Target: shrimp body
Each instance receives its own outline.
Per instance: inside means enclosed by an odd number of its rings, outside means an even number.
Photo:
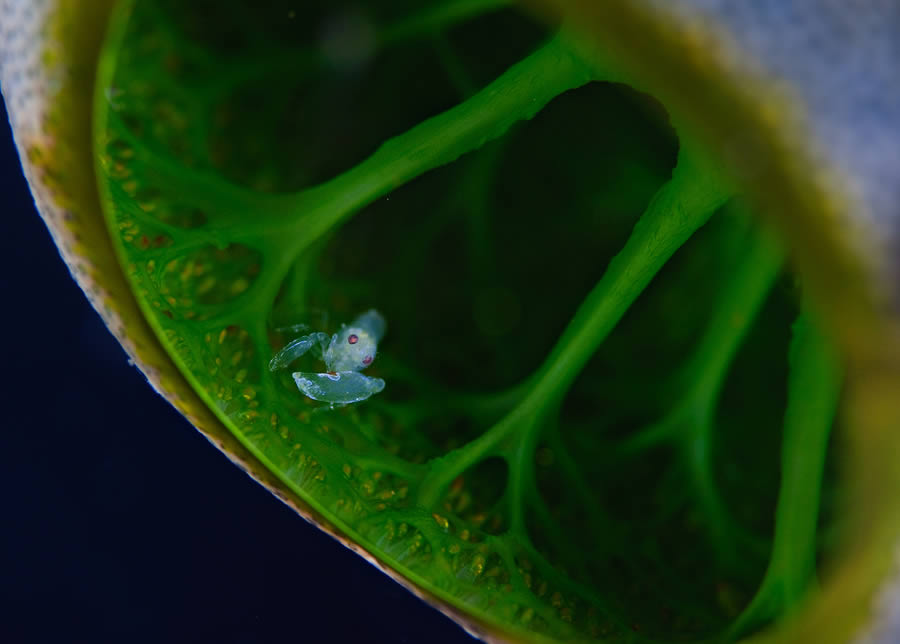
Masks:
[[[332,404],[349,404],[362,401],[383,390],[385,386],[384,380],[359,373],[373,362],[377,353],[377,345],[386,331],[386,322],[378,312],[373,309],[362,314],[330,337],[324,332],[314,332],[292,340],[273,356],[269,364],[271,371],[287,368],[293,361],[310,351],[325,362],[327,372],[293,372],[292,376],[299,390],[311,399]]]

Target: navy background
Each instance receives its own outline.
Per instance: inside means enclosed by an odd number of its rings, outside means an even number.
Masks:
[[[0,101],[0,325],[0,642],[182,642],[250,643],[305,642],[467,643],[473,641],[458,627],[352,553],[305,522],[230,463],[149,387],[97,316],[69,274],[32,202],[12,142],[5,112]]]

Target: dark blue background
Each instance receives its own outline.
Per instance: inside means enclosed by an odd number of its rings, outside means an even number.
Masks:
[[[0,356],[0,638],[0,642],[214,642],[218,643],[333,642],[471,643],[462,630],[336,542],[303,521],[224,458],[146,383],[89,305],[60,258],[27,190],[0,102],[0,186],[3,226],[0,236]]]

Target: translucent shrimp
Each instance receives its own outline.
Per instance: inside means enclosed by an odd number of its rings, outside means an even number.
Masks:
[[[371,365],[376,356],[377,345],[386,331],[385,319],[374,309],[361,314],[348,325],[343,325],[340,331],[330,336],[323,332],[314,332],[300,337],[290,342],[272,357],[268,367],[272,371],[286,368],[297,359],[308,352],[324,361],[327,369],[325,373],[305,372],[293,372],[292,376],[299,390],[311,399],[332,404],[349,404],[362,401],[383,390],[385,386],[384,380],[367,376],[359,372]]]

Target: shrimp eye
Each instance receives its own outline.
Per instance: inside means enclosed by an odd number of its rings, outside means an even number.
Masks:
[[[366,356],[362,361],[364,365],[369,365],[373,360],[372,356]]]
[[[353,334],[348,337],[348,344],[353,345],[357,343],[359,339],[357,335]]]

